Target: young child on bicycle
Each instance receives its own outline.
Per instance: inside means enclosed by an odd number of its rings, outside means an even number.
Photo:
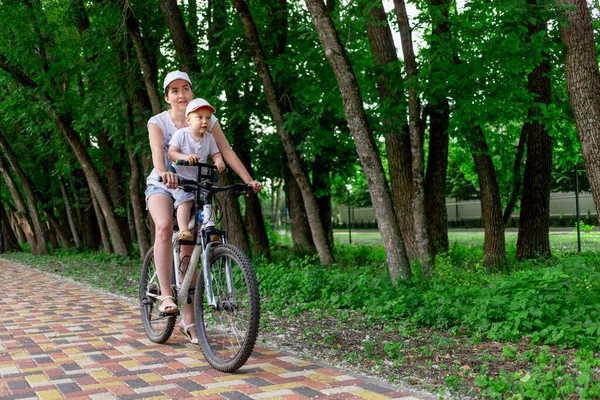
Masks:
[[[225,163],[213,136],[210,132],[211,128],[211,121],[215,108],[204,99],[196,98],[189,102],[186,108],[185,116],[188,127],[182,128],[175,132],[169,143],[168,156],[171,161],[184,160],[191,164],[196,162],[205,163],[209,155],[220,173],[225,170]],[[178,240],[193,240],[193,234],[188,226],[194,194],[186,192],[181,189],[174,190],[175,204],[177,211],[177,220],[180,231],[178,235]],[[177,174],[186,179],[193,180],[197,179],[197,167],[173,165]]]

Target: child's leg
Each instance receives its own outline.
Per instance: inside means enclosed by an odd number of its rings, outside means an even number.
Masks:
[[[181,202],[177,208],[177,220],[180,232],[188,230],[188,223],[190,218],[190,214],[192,205],[192,201]]]

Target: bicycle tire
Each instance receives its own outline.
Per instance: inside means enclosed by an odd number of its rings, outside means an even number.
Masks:
[[[160,287],[156,273],[156,266],[154,262],[154,251],[152,246],[147,253],[144,259],[140,281],[140,289],[139,293],[141,316],[147,337],[154,343],[164,343],[170,338],[175,326],[177,315],[173,314],[166,315],[159,312],[158,308],[160,304],[159,300],[155,298],[147,296],[148,288],[150,285],[150,292],[161,296]]]
[[[211,253],[210,258],[211,280],[214,294],[217,305],[216,309],[207,305],[203,275],[200,273],[196,283],[194,312],[200,347],[208,363],[214,368],[223,372],[234,372],[246,363],[254,348],[258,332],[260,313],[260,302],[257,279],[248,257],[240,249],[228,244],[217,246]],[[225,265],[230,261],[234,283],[234,298],[228,293],[225,278]]]

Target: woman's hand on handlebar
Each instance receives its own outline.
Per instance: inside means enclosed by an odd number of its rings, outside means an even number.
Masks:
[[[262,183],[254,180],[251,181],[247,183],[252,186],[254,192],[257,193],[261,191],[262,189]]]
[[[159,181],[163,182],[168,189],[176,189],[178,186],[178,178],[176,174],[172,172],[164,171],[166,172],[158,172],[158,173],[160,177]]]

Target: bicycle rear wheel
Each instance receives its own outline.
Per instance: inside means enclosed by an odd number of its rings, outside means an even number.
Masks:
[[[152,342],[159,343],[164,343],[169,339],[173,331],[176,322],[177,314],[164,314],[159,312],[160,299],[156,298],[161,296],[160,287],[156,267],[154,260],[154,251],[151,247],[144,259],[140,283],[140,290],[139,294],[141,310],[141,315],[145,331],[148,337]]]
[[[216,307],[209,306],[206,301],[204,280],[201,273],[196,283],[194,312],[199,341],[203,353],[206,359],[213,368],[223,372],[232,372],[237,370],[247,361],[253,350],[257,336],[260,316],[260,305],[258,285],[255,273],[247,256],[241,250],[231,245],[227,244],[215,248],[211,253],[210,260],[210,266],[211,282],[216,302]],[[228,286],[225,274],[230,268],[233,286]]]

